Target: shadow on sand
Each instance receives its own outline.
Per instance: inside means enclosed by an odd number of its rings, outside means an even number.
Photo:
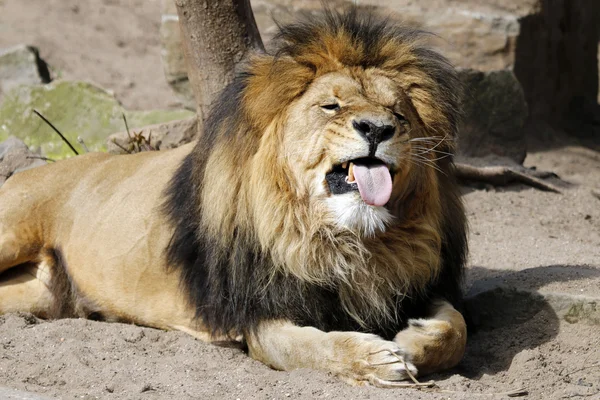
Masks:
[[[547,301],[536,290],[550,283],[600,277],[600,269],[583,266],[562,266],[554,265],[532,268],[521,271],[505,271],[474,267],[470,268],[468,274],[475,277],[466,297],[465,306],[465,315],[469,329],[469,337],[466,354],[463,360],[456,368],[438,377],[442,378],[456,373],[475,380],[485,374],[493,375],[509,368],[515,355],[524,350],[537,347],[553,339],[558,333],[561,320]]]

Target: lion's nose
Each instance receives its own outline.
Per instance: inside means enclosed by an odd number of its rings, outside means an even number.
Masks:
[[[363,119],[359,120],[353,120],[353,128],[364,138],[368,141],[371,147],[376,147],[380,143],[393,137],[396,129],[395,126],[391,125],[386,121],[374,119]]]

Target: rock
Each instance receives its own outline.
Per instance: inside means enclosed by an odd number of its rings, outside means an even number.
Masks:
[[[186,63],[182,46],[181,32],[179,26],[179,21],[175,4],[172,0],[163,0],[162,5],[162,11],[160,31],[161,49],[161,55],[163,67],[166,79],[168,83],[177,95],[183,106],[191,110],[195,110],[195,100],[187,75]]]
[[[40,155],[31,151],[23,141],[11,135],[7,140],[0,142],[0,186],[13,174],[21,171],[46,164],[45,160],[39,159]]]
[[[415,26],[421,27],[438,35],[442,39],[435,42],[440,48],[443,54],[451,60],[457,66],[487,71],[509,68],[514,64],[515,58],[514,49],[520,30],[518,15],[507,13],[500,13],[473,6],[465,6],[448,0],[438,7],[424,4],[417,4],[407,1],[410,5],[392,7],[396,18]]]
[[[119,154],[123,154],[129,152],[138,152],[138,147],[131,142],[130,136],[137,136],[141,135],[144,139],[144,143],[148,144],[156,150],[163,150],[177,147],[190,142],[196,137],[198,125],[196,116],[185,119],[167,122],[144,127],[130,129],[130,132],[124,131],[113,134],[108,137],[107,144],[108,153]]]
[[[21,86],[8,93],[0,107],[0,140],[4,140],[9,136],[13,135],[23,140],[28,146],[41,149],[42,154],[57,160],[74,154],[62,141],[54,131],[38,117],[32,113],[32,109],[36,109],[58,128],[74,147],[81,149],[77,142],[77,137],[81,136],[90,151],[101,151],[106,149],[106,138],[111,134],[124,128],[122,114],[126,114],[130,126],[144,126],[193,116],[193,112],[181,110],[126,111],[110,93],[90,83],[79,82],[56,81],[44,86]]]
[[[19,45],[5,49],[0,49],[0,96],[8,92],[19,85],[29,85],[47,83],[50,81],[50,74],[46,63],[40,58],[37,48],[24,45]]]
[[[464,117],[459,132],[458,155],[468,157],[483,157],[491,155],[509,158],[519,164],[526,158],[526,146],[523,128],[528,116],[528,108],[521,85],[512,72],[508,70],[485,72],[470,70],[460,70],[459,75],[465,87],[465,94],[463,98],[463,105]]]

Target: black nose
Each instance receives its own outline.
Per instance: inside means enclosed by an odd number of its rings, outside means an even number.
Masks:
[[[381,121],[364,119],[358,121],[356,120],[353,121],[353,126],[357,132],[367,140],[372,147],[376,146],[380,143],[393,137],[395,130],[395,126],[387,124]]]

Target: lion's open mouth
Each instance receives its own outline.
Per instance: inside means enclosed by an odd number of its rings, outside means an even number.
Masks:
[[[346,193],[352,191],[359,191],[361,197],[366,204],[377,206],[383,206],[388,202],[392,191],[392,174],[388,166],[380,160],[375,158],[359,158],[335,165],[331,171],[325,175],[331,194],[336,195]]]

